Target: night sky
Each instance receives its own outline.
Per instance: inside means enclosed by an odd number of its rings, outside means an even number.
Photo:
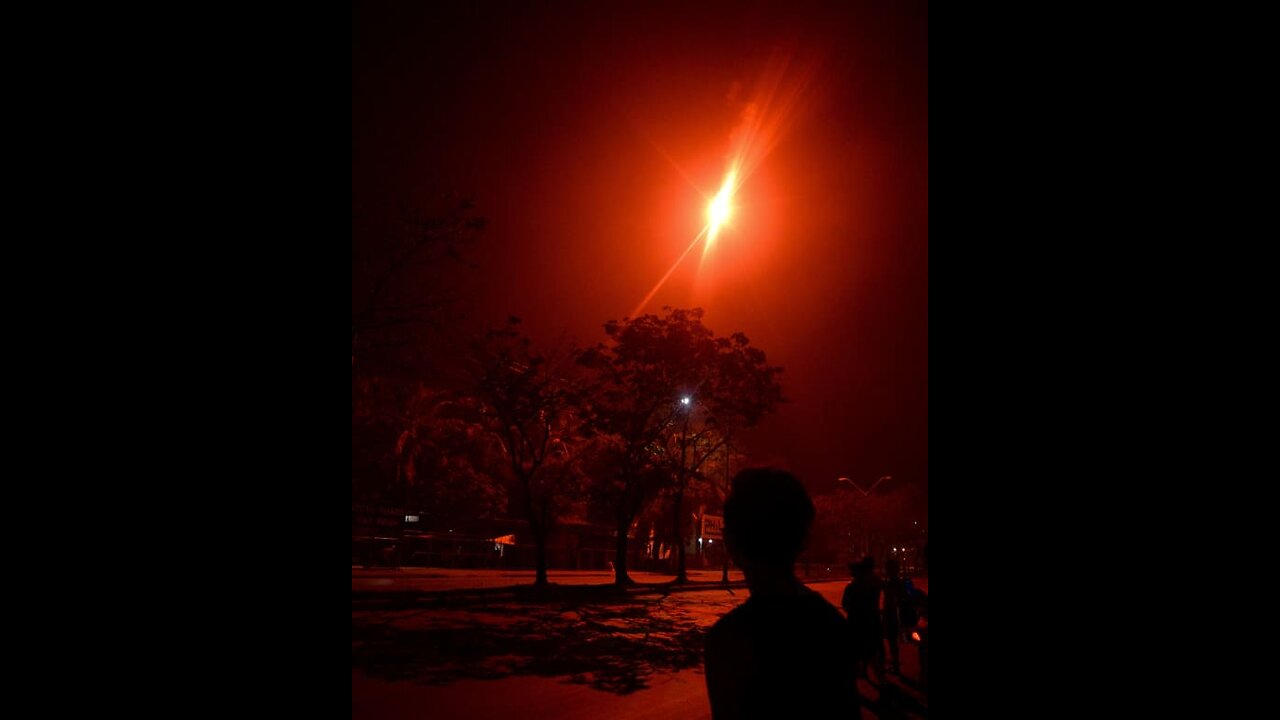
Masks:
[[[833,492],[839,475],[868,486],[880,476],[928,488],[928,90],[927,15],[924,3],[878,3],[870,9],[741,3],[649,4],[621,9],[610,3],[553,3],[537,9],[492,3],[426,3],[421,7],[357,4],[353,14],[352,105],[353,212],[366,216],[389,214],[407,195],[470,195],[489,224],[468,257],[477,265],[466,273],[476,319],[490,325],[517,314],[536,341],[602,342],[602,323],[631,314],[706,225],[706,207],[745,140],[751,143],[732,219],[709,249],[696,245],[643,311],[658,313],[663,305],[706,308],[705,324],[721,336],[741,329],[780,366],[788,404],[749,435],[750,456],[794,470],[814,492]]]

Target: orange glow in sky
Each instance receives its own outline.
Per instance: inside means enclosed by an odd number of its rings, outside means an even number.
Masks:
[[[735,228],[734,237],[759,238],[768,229],[760,226],[761,211],[735,205],[736,196],[782,138],[787,127],[795,117],[799,101],[814,72],[814,66],[809,64],[801,68],[784,84],[791,56],[781,54],[771,62],[751,100],[745,103],[736,124],[729,137],[728,167],[717,193],[708,199],[705,210],[706,223],[665,273],[631,313],[629,317],[637,317],[654,297],[699,242],[703,241],[702,260],[698,266],[694,293],[700,292],[702,271],[712,248],[736,215],[740,221],[753,220],[751,228]],[[680,164],[657,143],[649,141],[691,187],[698,189]],[[741,263],[741,259],[735,252],[735,260]]]

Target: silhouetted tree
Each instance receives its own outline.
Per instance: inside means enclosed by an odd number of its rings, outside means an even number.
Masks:
[[[470,456],[451,447],[447,464],[438,460],[428,473],[419,474],[419,458],[436,446],[450,446],[465,428],[454,426],[461,418],[446,419],[464,384],[463,353],[439,352],[467,332],[460,324],[459,297],[450,284],[463,264],[460,248],[473,241],[484,222],[473,215],[469,202],[454,203],[437,211],[403,210],[392,220],[386,212],[353,211],[351,352],[352,356],[352,499],[366,502],[373,498],[404,505],[434,502],[447,487],[449,497],[484,514],[493,485],[476,476],[473,481],[444,479],[455,471],[466,474],[459,459]],[[436,517],[451,515],[447,508],[437,508]]]
[[[753,425],[781,401],[780,368],[769,366],[763,352],[750,346],[746,336],[738,332],[728,338],[717,338],[702,323],[703,310],[666,308],[663,316],[649,314],[604,324],[608,341],[583,354],[580,361],[599,370],[599,384],[591,398],[595,427],[618,438],[617,471],[613,478],[601,479],[610,487],[617,526],[616,584],[630,584],[627,572],[627,536],[639,510],[665,486],[671,491],[673,531],[677,553],[677,582],[686,580],[684,553],[684,496],[689,480],[697,475],[700,468],[737,429]]]
[[[474,242],[486,221],[475,215],[470,200],[460,200],[430,211],[417,207],[400,209],[398,218],[390,222],[374,222],[374,218],[358,217],[353,224],[351,343],[353,372],[386,374],[391,371],[407,371],[420,377],[428,364],[441,357],[437,335],[460,316],[454,279],[465,265],[461,249]]]
[[[478,346],[476,355],[480,374],[476,392],[488,432],[500,442],[507,472],[513,482],[516,496],[535,542],[536,564],[535,585],[547,585],[547,537],[555,522],[580,495],[583,482],[576,462],[590,442],[583,434],[580,408],[581,398],[579,385],[568,375],[576,368],[571,363],[552,361],[532,351],[530,340],[518,331],[519,319],[512,317],[505,327],[489,332]]]
[[[911,486],[898,484],[865,493],[853,488],[813,497],[816,513],[812,549],[813,555],[837,563],[858,559],[866,555],[873,555],[882,565],[890,548],[910,542],[918,547],[921,535],[920,526],[911,523],[920,516],[918,492]]]
[[[451,527],[463,521],[490,516],[505,503],[502,487],[485,470],[497,448],[487,440],[479,413],[474,408],[474,401],[456,392],[428,388],[424,384],[383,377],[357,379],[359,392],[353,393],[352,482],[352,501],[389,503],[425,512],[422,528]]]
[[[702,469],[740,430],[753,426],[783,400],[778,377],[782,369],[768,364],[764,352],[751,346],[745,334],[735,333],[727,338],[716,338],[700,324],[701,311],[696,308],[686,322],[695,326],[687,336],[693,361],[687,369],[696,381],[695,390],[680,399],[684,410],[672,434],[669,451],[663,456],[671,474],[674,489],[673,517],[677,543],[677,583],[687,582],[684,499],[691,482],[702,481]]]

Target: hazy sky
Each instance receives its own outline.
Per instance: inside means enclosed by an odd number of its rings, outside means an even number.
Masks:
[[[631,314],[707,223],[705,209],[735,159],[746,157],[730,223],[711,246],[696,245],[643,310],[656,313],[664,305],[705,307],[705,323],[720,335],[742,330],[780,366],[789,403],[750,436],[754,459],[786,464],[816,492],[831,491],[838,476],[855,477],[865,488],[881,475],[928,487],[928,219],[927,16],[923,3],[879,3],[876,9],[735,3],[619,9],[612,3],[547,3],[551,10],[511,9],[493,2],[387,8],[358,4],[353,17],[353,208],[375,215],[409,192],[469,194],[489,224],[473,253],[475,313],[487,322],[518,314],[536,340],[569,337],[587,345],[603,340],[602,323]]]

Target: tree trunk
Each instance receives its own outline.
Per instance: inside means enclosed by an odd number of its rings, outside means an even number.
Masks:
[[[683,584],[688,582],[686,570],[685,541],[683,531],[682,515],[683,507],[682,498],[683,492],[679,492],[676,497],[674,505],[675,519],[675,531],[677,558],[676,584]]]
[[[524,492],[524,503],[527,521],[535,542],[535,586],[544,586],[548,585],[547,570],[546,544],[547,538],[547,528],[545,524],[539,521],[539,515],[535,510],[532,492],[532,485],[531,478],[527,475],[521,476]]]
[[[630,524],[630,520],[620,520],[617,528],[616,555],[614,567],[615,573],[615,585],[626,586],[634,584],[627,574],[627,534]]]
[[[534,529],[535,541],[535,559],[536,567],[535,586],[544,586],[548,585],[547,571],[547,533],[544,528],[540,530]]]

